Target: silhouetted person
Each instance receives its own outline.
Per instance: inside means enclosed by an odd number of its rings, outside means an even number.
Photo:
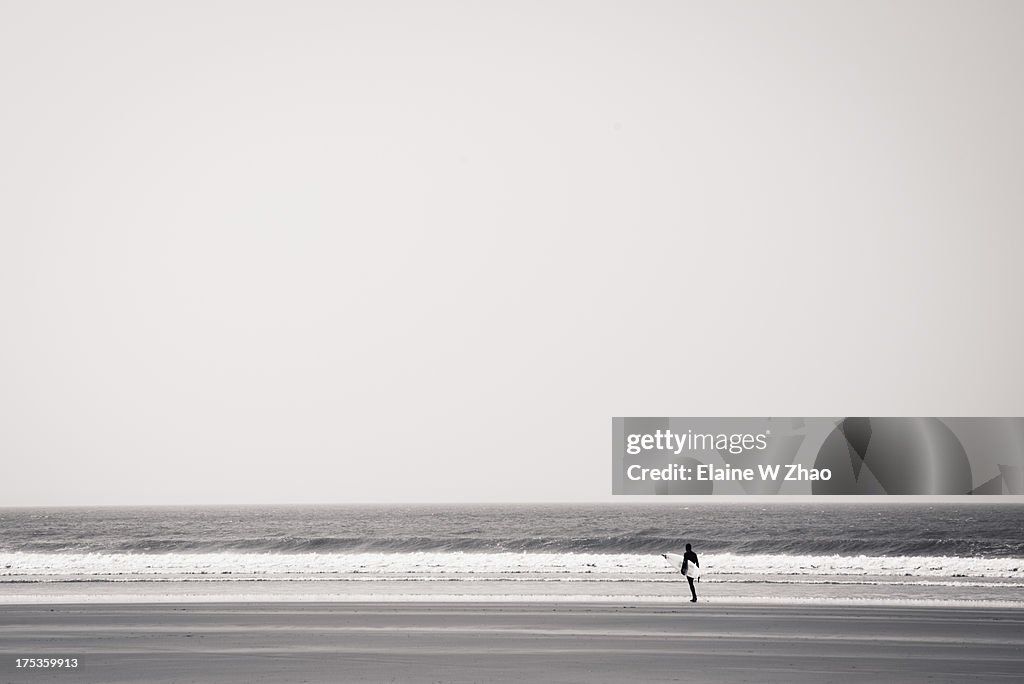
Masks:
[[[687,543],[685,547],[686,550],[683,556],[683,563],[681,568],[681,572],[687,579],[692,596],[691,602],[697,602],[697,596],[694,584],[694,580],[691,576],[686,576],[688,564],[692,562],[695,567],[699,568],[699,562],[696,553],[692,551],[691,544]]]

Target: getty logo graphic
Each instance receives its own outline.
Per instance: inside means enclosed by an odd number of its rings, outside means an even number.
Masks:
[[[1015,440],[1013,419],[992,426],[979,435],[988,447],[978,444],[975,449],[1002,455],[1004,462],[999,463],[996,475],[976,485],[971,460],[963,443],[947,424],[936,418],[846,418],[836,426],[819,449],[815,465],[832,469],[836,476],[829,481],[814,483],[814,494],[914,494],[946,495],[989,494],[1021,493],[1021,435],[1018,429]]]

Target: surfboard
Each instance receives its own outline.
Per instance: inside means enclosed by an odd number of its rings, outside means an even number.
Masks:
[[[661,555],[678,571],[681,571],[683,565],[684,559],[682,555],[671,553],[666,553]],[[690,562],[687,566],[686,576],[696,579],[700,576],[700,568]]]

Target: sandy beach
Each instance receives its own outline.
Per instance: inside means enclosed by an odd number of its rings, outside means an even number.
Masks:
[[[1024,612],[1019,610],[924,607],[740,605],[497,603],[195,603],[179,604],[11,605],[0,611],[0,676],[4,682],[230,682],[475,681],[614,682],[631,681],[756,682],[913,682],[1014,681],[1024,677]],[[15,669],[16,657],[78,657],[78,670]]]

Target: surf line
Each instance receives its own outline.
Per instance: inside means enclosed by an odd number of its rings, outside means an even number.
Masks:
[[[752,468],[735,468],[726,463],[724,467],[711,464],[700,464],[695,467],[690,467],[679,464],[670,464],[663,468],[645,468],[637,464],[630,465],[627,471],[627,477],[632,481],[753,481],[759,477],[762,481],[778,480],[780,474],[784,474],[783,479],[789,481],[811,481],[831,479],[831,471],[827,469],[807,468],[798,464],[787,465],[784,472],[781,465],[758,465],[757,472]]]

